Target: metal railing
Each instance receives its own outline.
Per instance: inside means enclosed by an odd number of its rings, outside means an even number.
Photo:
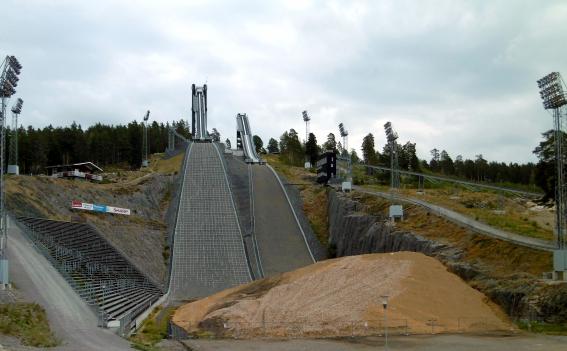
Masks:
[[[506,324],[492,322],[485,318],[479,318],[459,317],[442,323],[434,318],[421,321],[402,319],[388,319],[387,325],[383,319],[319,321],[270,321],[255,322],[241,321],[220,321],[213,324],[203,323],[181,327],[171,322],[169,330],[170,338],[179,339],[191,338],[193,334],[202,336],[203,332],[207,332],[212,336],[219,338],[247,339],[252,338],[281,338],[358,337],[379,336],[390,335],[401,335],[405,336],[414,335],[439,334],[460,334],[513,335],[519,331],[514,327],[508,328],[502,327]]]

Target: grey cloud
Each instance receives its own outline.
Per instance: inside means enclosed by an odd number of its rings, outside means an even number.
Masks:
[[[52,2],[11,0],[5,4],[14,14],[3,21],[0,39],[1,54],[17,54],[24,66],[19,94],[26,100],[21,122],[36,126],[69,124],[74,120],[85,126],[100,122],[117,124],[139,119],[146,109],[152,110],[152,118],[165,122],[189,116],[189,84],[208,82],[210,123],[226,137],[234,138],[234,117],[239,111],[250,115],[253,130],[263,138],[278,137],[285,129],[294,128],[303,135],[302,110],[307,109],[313,117],[312,130],[322,142],[329,132],[337,133],[337,124],[342,121],[350,132],[350,147],[359,149],[363,135],[373,131],[380,149],[384,141],[382,126],[387,119],[392,121],[402,140],[416,141],[420,157],[429,157],[428,150],[435,147],[468,157],[481,153],[488,159],[504,161],[534,161],[531,151],[539,141],[541,132],[551,127],[551,117],[541,108],[535,80],[554,69],[567,74],[567,48],[560,44],[567,41],[567,5],[561,1],[369,1],[351,2],[329,1],[256,1],[244,2],[222,1],[160,2],[142,1]]]

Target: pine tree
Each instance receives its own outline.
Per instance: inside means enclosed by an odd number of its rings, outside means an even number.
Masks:
[[[306,144],[305,145],[305,152],[310,161],[311,165],[315,165],[318,158],[319,152],[319,151],[316,138],[314,134],[313,133],[309,133],[308,139]]]

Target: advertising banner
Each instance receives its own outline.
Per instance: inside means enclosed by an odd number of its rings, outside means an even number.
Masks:
[[[71,204],[71,208],[74,209],[93,211],[105,213],[109,213],[125,215],[130,215],[131,213],[130,209],[121,208],[110,206],[96,204],[84,203],[80,201],[73,200]]]
[[[92,212],[93,208],[93,204],[85,203],[78,201],[74,201],[76,200],[72,201],[72,208],[74,209],[91,210]]]
[[[106,212],[111,213],[127,215],[130,215],[130,209],[121,208],[109,206],[106,207]]]

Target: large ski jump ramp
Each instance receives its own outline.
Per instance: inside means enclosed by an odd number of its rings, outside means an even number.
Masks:
[[[186,154],[184,176],[174,237],[172,268],[170,279],[169,299],[175,301],[206,296],[227,288],[252,281],[235,208],[226,173],[217,148],[213,143],[191,143]]]

